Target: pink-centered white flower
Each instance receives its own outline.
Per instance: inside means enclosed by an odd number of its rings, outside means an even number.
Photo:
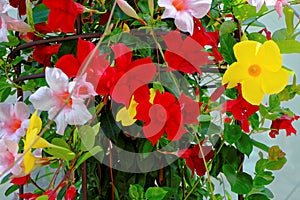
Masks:
[[[257,13],[262,7],[265,2],[266,6],[274,6],[277,13],[278,13],[279,17],[282,17],[282,9],[283,5],[288,6],[289,4],[289,3],[285,1],[287,0],[247,0],[247,2],[251,5],[256,7],[256,8]]]
[[[46,81],[50,87],[45,86],[38,89],[35,93],[31,95],[29,99],[32,103],[36,110],[48,111],[48,118],[55,121],[57,126],[57,133],[62,135],[65,129],[68,124],[73,125],[82,125],[92,118],[91,114],[88,110],[85,104],[85,99],[96,94],[94,90],[93,85],[85,80],[86,76],[82,76],[80,80],[76,79],[72,82],[69,83],[67,75],[57,68],[46,68],[45,73]]]
[[[3,138],[14,141],[18,143],[21,137],[24,136],[29,123],[29,119],[30,112],[28,107],[25,103],[21,102],[16,102],[15,105],[7,103],[0,103],[0,138]]]
[[[158,0],[158,5],[162,7],[165,7],[165,10],[162,16],[162,19],[167,18],[174,18],[176,27],[182,31],[187,32],[189,32],[191,36],[192,35],[194,30],[194,24],[193,17],[200,18],[201,18],[206,15],[209,11],[211,6],[212,0]]]
[[[11,173],[16,176],[17,176],[23,173],[23,171],[22,167],[18,164],[16,162],[20,155],[19,153],[18,155],[18,143],[14,141],[3,139],[1,139],[0,142],[0,175],[3,176],[9,173]]]
[[[8,37],[7,39],[8,31],[9,30],[10,30],[22,32],[29,32],[31,31],[31,27],[27,24],[21,20],[15,19],[9,16],[7,12],[9,12],[7,11],[13,7],[10,7],[7,0],[0,0],[0,42],[8,42]]]

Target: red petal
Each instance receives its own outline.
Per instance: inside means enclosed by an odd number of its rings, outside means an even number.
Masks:
[[[86,58],[89,54],[91,52],[92,52],[95,47],[95,45],[91,42],[83,40],[80,37],[78,40],[77,51],[77,52],[76,56],[79,62],[79,63],[83,63]],[[97,55],[96,53],[95,55]]]
[[[42,64],[44,64],[45,67],[51,65],[50,59],[52,55],[58,53],[59,47],[60,49],[60,44],[55,44],[57,45],[47,46],[38,46],[34,49],[33,54],[33,59],[34,59],[38,62]]]
[[[76,58],[71,54],[66,54],[59,59],[56,64],[56,67],[60,68],[69,78],[76,77],[80,66],[80,64]]]
[[[16,177],[12,178],[11,183],[15,184],[16,185],[23,185],[29,182],[30,178],[30,174],[27,175],[22,177]]]
[[[118,70],[126,71],[131,62],[132,56],[132,50],[126,46],[126,45],[122,43],[119,43],[111,47],[114,53],[116,61],[116,68],[118,68]]]

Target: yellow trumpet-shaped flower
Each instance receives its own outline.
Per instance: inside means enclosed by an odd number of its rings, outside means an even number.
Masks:
[[[125,106],[124,107],[120,109],[116,116],[116,121],[121,121],[121,124],[124,126],[129,126],[135,123],[136,119],[134,119],[134,118],[136,114],[136,108],[138,104],[134,99],[134,97],[133,96],[130,102],[130,104],[127,110]]]
[[[24,170],[26,174],[28,174],[33,170],[35,163],[36,159],[32,153],[30,148],[45,148],[50,147],[51,144],[44,139],[39,136],[38,135],[42,127],[42,123],[41,119],[37,115],[37,111],[35,111],[31,117],[30,120],[28,129],[25,137],[24,144],[24,151],[25,153],[23,162],[24,166]]]
[[[258,42],[254,41],[243,41],[236,44],[233,48],[235,56],[237,61],[232,64],[225,73],[223,77],[222,83],[223,85],[228,84],[227,88],[231,88],[235,87],[239,83],[241,84],[242,92],[244,99],[250,103],[254,105],[259,105],[263,99],[265,94],[274,94],[278,93],[284,89],[288,82],[289,77],[287,69],[282,68],[282,57],[279,48],[274,41],[270,40],[262,44]]]

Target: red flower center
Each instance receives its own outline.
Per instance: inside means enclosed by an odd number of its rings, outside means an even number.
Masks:
[[[66,106],[71,107],[72,105],[72,99],[71,97],[69,98],[70,93],[66,91],[67,92],[65,92],[61,94],[57,95],[60,101],[64,104],[66,104]]]
[[[173,0],[172,4],[176,9],[177,11],[181,11],[186,9],[186,5],[184,0]]]

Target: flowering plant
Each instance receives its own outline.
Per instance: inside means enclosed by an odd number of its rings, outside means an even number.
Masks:
[[[0,64],[1,68],[0,109],[0,174],[2,183],[12,183],[4,195],[11,197],[13,193],[20,199],[122,199],[231,199],[234,194],[241,199],[272,199],[274,195],[268,186],[275,178],[273,171],[281,169],[287,162],[284,152],[277,145],[271,146],[255,138],[263,134],[271,140],[285,129],[287,137],[297,132],[292,123],[300,118],[288,107],[284,107],[282,102],[291,100],[300,93],[300,87],[296,82],[296,74],[283,64],[282,54],[300,53],[300,44],[297,40],[299,22],[295,25],[293,20],[299,17],[293,6],[300,1],[270,0],[146,0],[139,1],[111,0],[62,0],[44,0],[40,1],[26,0],[0,0]],[[275,10],[285,21],[285,27],[272,33],[259,19]],[[244,162],[258,153],[259,157],[252,169],[243,170]],[[18,13],[14,17],[8,10],[14,10]]]

